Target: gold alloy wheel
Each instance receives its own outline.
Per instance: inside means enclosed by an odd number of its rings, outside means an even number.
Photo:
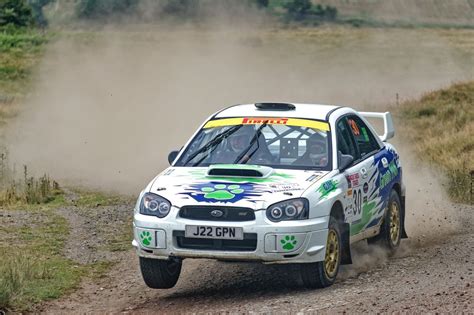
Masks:
[[[400,213],[398,205],[396,202],[392,202],[390,209],[390,236],[392,244],[396,245],[398,242],[400,231]]]
[[[336,231],[330,228],[328,234],[325,259],[324,264],[324,269],[326,274],[328,278],[332,278],[336,276],[337,271],[339,262],[339,240]]]

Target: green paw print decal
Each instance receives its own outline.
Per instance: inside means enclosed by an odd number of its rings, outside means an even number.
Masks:
[[[217,184],[212,187],[205,187],[201,188],[201,191],[205,193],[204,198],[209,199],[224,200],[228,200],[232,199],[237,195],[243,193],[244,191],[245,190],[241,189],[240,185],[230,185],[228,186],[224,184]]]
[[[288,251],[294,249],[297,243],[295,236],[291,235],[287,235],[282,239],[280,241],[282,245],[283,249],[288,250]]]
[[[139,236],[140,236],[141,241],[143,245],[148,246],[150,245],[152,240],[152,236],[150,232],[148,231],[142,231]]]

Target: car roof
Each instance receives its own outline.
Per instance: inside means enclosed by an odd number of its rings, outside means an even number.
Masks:
[[[222,110],[216,114],[213,118],[243,117],[247,116],[252,117],[278,117],[299,118],[303,118],[327,121],[327,115],[332,111],[333,111],[341,106],[313,104],[291,103],[296,108],[291,110],[276,110],[264,109],[266,110],[259,109],[253,104],[247,104],[235,105]]]

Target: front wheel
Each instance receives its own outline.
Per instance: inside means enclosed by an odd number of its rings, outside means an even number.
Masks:
[[[394,190],[392,190],[390,196],[389,201],[384,219],[381,228],[379,235],[372,238],[368,239],[369,244],[376,244],[380,245],[388,250],[393,253],[398,247],[400,243],[401,238],[402,226],[401,222],[402,214],[400,199],[397,192]]]
[[[151,288],[156,289],[166,289],[174,287],[177,282],[179,278],[182,266],[182,261],[176,259],[162,260],[139,257],[140,267],[143,279],[146,285]]]
[[[304,285],[309,288],[322,288],[330,286],[335,282],[338,272],[341,260],[342,250],[342,244],[341,239],[340,226],[335,218],[330,217],[326,247],[325,260],[320,262],[313,263],[301,264],[300,272]]]

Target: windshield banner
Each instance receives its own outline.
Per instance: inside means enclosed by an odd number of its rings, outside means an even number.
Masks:
[[[313,120],[293,118],[271,117],[241,117],[239,118],[227,118],[208,121],[204,126],[204,128],[211,128],[224,126],[243,125],[260,125],[266,122],[267,124],[274,125],[282,125],[304,127],[325,131],[329,131],[329,123]]]

